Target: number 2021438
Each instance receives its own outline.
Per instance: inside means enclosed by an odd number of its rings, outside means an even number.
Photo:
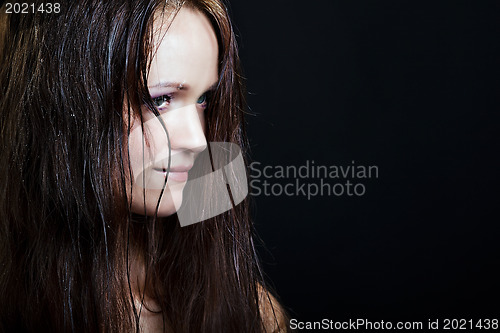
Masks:
[[[42,3],[38,5],[27,3],[5,3],[5,13],[10,14],[21,14],[38,13],[36,12],[49,14],[54,13],[59,13],[61,8],[59,3],[53,3],[47,2],[49,3]]]

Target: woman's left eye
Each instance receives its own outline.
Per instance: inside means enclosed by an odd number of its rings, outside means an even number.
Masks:
[[[205,93],[202,95],[201,95],[197,101],[198,104],[203,104],[207,102],[207,94]]]
[[[170,103],[171,97],[167,95],[163,95],[152,99],[154,104],[157,108],[161,108],[165,107]]]

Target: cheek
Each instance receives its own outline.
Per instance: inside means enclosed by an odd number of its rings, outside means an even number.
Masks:
[[[158,119],[153,118],[144,122],[142,128],[139,120],[131,128],[128,140],[128,146],[130,158],[130,165],[134,174],[137,176],[146,168],[150,167],[159,161],[159,159],[164,158],[168,156],[168,140],[165,132]]]
[[[204,111],[199,112],[199,117],[202,128],[205,135],[206,137],[207,131],[206,118],[205,113],[206,115],[206,109],[202,110]]]
[[[132,174],[137,176],[139,169],[143,169],[143,163],[146,158],[145,154],[147,151],[147,149],[144,149],[146,145],[142,130],[140,125],[131,128],[130,134],[128,138],[128,153],[130,160],[130,165],[132,170]]]

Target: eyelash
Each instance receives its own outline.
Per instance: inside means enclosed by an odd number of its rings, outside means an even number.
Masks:
[[[174,98],[170,95],[162,95],[160,96],[152,99],[154,104],[157,109],[163,109],[170,104],[170,101]],[[209,92],[206,92],[200,96],[197,101],[197,104],[201,104],[202,108],[206,108],[210,99],[210,95]],[[203,102],[199,103],[199,101],[204,97]]]
[[[170,95],[163,95],[152,99],[153,101],[153,103],[157,109],[162,109],[165,107],[161,107],[166,103],[169,104],[172,98]]]

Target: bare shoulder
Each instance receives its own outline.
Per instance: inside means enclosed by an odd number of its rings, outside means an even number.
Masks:
[[[265,328],[266,332],[273,333],[282,333],[287,332],[287,316],[284,310],[274,296],[259,284],[258,285],[259,300],[260,308],[260,312]]]

